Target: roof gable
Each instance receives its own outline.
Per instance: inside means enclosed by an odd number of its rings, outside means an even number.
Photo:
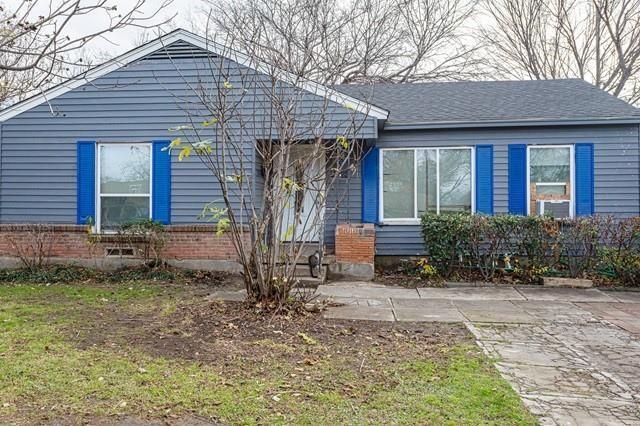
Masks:
[[[49,89],[39,94],[0,111],[0,123],[28,110],[51,100],[98,78],[138,60],[146,61],[161,59],[193,58],[195,53],[198,57],[220,56],[267,75],[274,75],[279,79],[309,92],[350,108],[365,115],[381,119],[387,119],[388,111],[370,104],[362,100],[309,80],[302,80],[292,74],[255,60],[243,54],[184,30],[179,29],[136,48]]]

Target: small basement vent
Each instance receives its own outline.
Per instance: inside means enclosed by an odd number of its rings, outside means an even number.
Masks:
[[[134,256],[134,252],[133,248],[127,248],[109,247],[111,248],[106,248],[105,251],[107,257],[130,257]]]
[[[140,61],[144,61],[165,60],[170,59],[174,60],[183,59],[206,58],[215,58],[217,55],[183,41],[178,41],[166,46],[164,46],[158,50],[140,59]]]

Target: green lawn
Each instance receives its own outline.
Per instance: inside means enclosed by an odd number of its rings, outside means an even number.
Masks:
[[[271,320],[258,317],[242,306],[204,302],[202,287],[135,283],[107,285],[0,285],[0,423],[40,423],[62,419],[71,423],[110,419],[174,419],[183,421],[195,418],[230,424],[536,424],[512,390],[459,326],[411,325],[333,322],[314,316]]]

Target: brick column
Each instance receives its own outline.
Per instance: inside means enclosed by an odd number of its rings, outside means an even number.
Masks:
[[[340,224],[336,226],[335,239],[335,247],[336,259],[338,262],[359,263],[374,263],[375,253],[375,229],[373,224]]]
[[[373,224],[340,224],[336,226],[335,237],[335,246],[336,264],[330,267],[330,275],[335,279],[364,279],[368,280],[373,279],[374,274],[375,246],[375,229]]]

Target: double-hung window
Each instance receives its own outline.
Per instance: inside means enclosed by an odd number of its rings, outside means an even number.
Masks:
[[[98,145],[97,214],[97,226],[99,231],[111,231],[117,229],[122,224],[151,217],[151,176],[152,170],[151,145],[147,143],[104,143]]]
[[[415,223],[424,213],[469,212],[474,211],[473,150],[470,146],[459,148],[435,148],[385,149],[381,150],[381,168],[382,173],[381,190],[382,197],[381,208],[382,220],[389,223],[406,221]]]
[[[572,179],[574,175],[573,152],[573,146],[528,146],[528,153],[528,213],[532,215],[548,215],[558,218],[573,217],[574,213],[573,198],[574,186]]]

